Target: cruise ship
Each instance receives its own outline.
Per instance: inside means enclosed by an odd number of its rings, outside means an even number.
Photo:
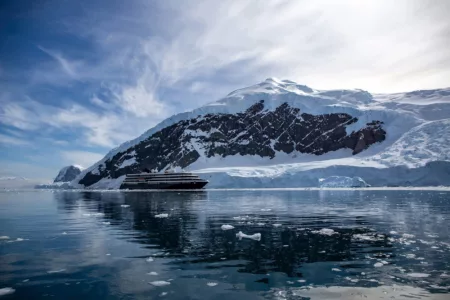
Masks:
[[[163,173],[158,173],[154,172],[144,171],[145,172],[134,174],[127,174],[125,179],[121,185],[119,189],[200,189],[204,187],[209,181],[202,179],[198,176],[191,173],[183,172],[176,172],[166,171]]]

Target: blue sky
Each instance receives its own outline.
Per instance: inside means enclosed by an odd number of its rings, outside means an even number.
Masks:
[[[112,148],[139,135],[167,117],[219,99],[233,90],[260,82],[269,77],[288,79],[319,89],[360,88],[373,92],[396,92],[447,87],[450,76],[450,40],[449,1],[321,1],[171,1],[134,1],[99,0],[79,1],[2,1],[0,7],[0,176],[22,176],[38,179],[52,179],[63,165],[78,164],[87,167],[99,160]]]

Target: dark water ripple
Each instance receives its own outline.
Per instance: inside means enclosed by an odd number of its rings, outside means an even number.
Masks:
[[[407,299],[411,297],[431,299],[450,299],[450,191],[366,191],[362,190],[318,191],[267,190],[231,191],[191,192],[0,192],[0,296],[7,286],[15,292],[1,297],[7,299],[143,299],[164,297],[168,299],[230,299],[234,298],[263,299],[385,299]],[[260,240],[236,237],[238,232],[250,235],[261,233]],[[234,229],[222,230],[221,225],[232,225]]]

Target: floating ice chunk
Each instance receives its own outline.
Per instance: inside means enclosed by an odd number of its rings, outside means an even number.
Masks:
[[[273,209],[268,208],[270,209],[261,209],[261,211],[271,211]]]
[[[87,217],[92,216],[98,217],[106,215],[103,213],[91,213],[93,214],[89,213],[85,213],[85,214],[82,215],[85,216],[89,216]]]
[[[131,206],[129,205],[124,204],[120,205],[122,208],[127,208]]]
[[[152,281],[154,282],[150,282],[148,283],[154,286],[165,286],[170,285],[170,282],[166,281]]]
[[[317,234],[325,235],[330,236],[335,234],[339,234],[332,229],[324,228],[322,229],[321,229],[317,231],[311,231],[312,233]]]
[[[236,235],[239,239],[240,241],[242,238],[246,238],[251,239],[256,241],[260,241],[261,239],[261,235],[260,233],[256,233],[252,235],[248,235],[241,232],[243,231],[239,231]]]
[[[291,284],[291,285],[295,283],[292,281],[287,281],[287,284]]]
[[[405,274],[410,277],[421,278],[425,278],[430,276],[430,274],[422,273],[407,273],[409,274]]]
[[[433,234],[428,234],[427,236],[431,238],[437,238],[440,236]]]
[[[343,271],[337,268],[332,268],[332,271],[339,272]]]
[[[219,284],[215,282],[208,282],[207,285],[211,287],[217,286]]]
[[[272,225],[275,227],[279,227],[283,225],[281,224],[279,224],[277,223]]]
[[[107,252],[106,256],[110,256],[112,254],[108,253]]]
[[[108,222],[102,222],[102,224],[106,225],[110,225],[112,223]]]
[[[306,282],[306,280],[302,279],[298,280],[297,281],[297,282],[302,283]]]
[[[67,235],[67,232],[63,232],[62,235]]]
[[[411,234],[406,234],[406,233],[401,236],[406,239],[410,238],[414,238],[416,236]]]
[[[417,256],[414,254],[407,254],[406,257],[409,258],[414,258]]]
[[[163,213],[155,215],[155,218],[167,218],[168,216],[168,214],[166,213]]]
[[[257,223],[258,226],[264,226],[266,224],[264,223]]]
[[[58,270],[53,270],[47,271],[48,274],[59,273],[63,272],[67,269],[60,269]]]
[[[439,276],[445,278],[450,277],[450,275],[446,273],[443,273]]]
[[[374,267],[380,267],[384,266],[384,264],[380,262],[378,262],[374,264]]]
[[[352,237],[357,240],[372,241],[376,241],[385,239],[383,235],[373,236],[375,235],[358,234],[354,234]]]
[[[24,239],[22,238],[18,238],[15,240],[19,242],[20,241],[24,241]]]
[[[151,257],[149,257],[145,260],[148,262],[152,262],[155,260]]]
[[[16,290],[10,287],[5,287],[7,288],[0,288],[0,296],[8,295],[14,293],[15,291]]]
[[[349,277],[345,277],[345,279],[349,281],[357,283],[355,282],[359,282],[359,280],[357,279],[353,279]]]
[[[162,297],[167,295],[168,293],[167,292],[163,292],[159,295]]]
[[[147,275],[157,276],[159,274],[156,272],[152,272],[154,271],[147,273]]]
[[[9,236],[0,236],[0,240],[6,240],[10,238]]]
[[[221,229],[224,230],[229,230],[234,229],[234,226],[226,224],[225,224],[221,226]]]
[[[24,282],[25,283],[29,281],[29,279],[26,279],[21,282]]]
[[[395,235],[399,233],[395,231],[394,231],[390,231],[389,233],[393,235]]]
[[[388,262],[383,260],[380,262],[384,265],[386,265],[390,263]]]
[[[236,217],[233,217],[234,220],[243,221],[248,219],[248,216],[240,216]]]

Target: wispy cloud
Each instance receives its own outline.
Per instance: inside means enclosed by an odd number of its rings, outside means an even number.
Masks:
[[[58,33],[54,38],[33,40],[33,48],[39,55],[17,70],[5,63],[1,63],[1,73],[16,81],[7,83],[8,94],[0,94],[0,124],[32,134],[44,132],[56,141],[61,138],[52,136],[53,132],[73,134],[76,140],[70,146],[81,151],[81,146],[100,146],[106,150],[135,137],[172,114],[190,109],[219,98],[231,91],[263,80],[268,77],[290,79],[315,88],[361,88],[373,92],[391,92],[446,87],[450,76],[450,53],[447,49],[450,42],[449,1],[416,0],[380,1],[298,1],[278,0],[265,2],[249,0],[194,1],[179,1],[171,0],[156,2],[136,0],[126,7],[101,0],[93,0],[88,9],[79,14],[58,18],[51,4],[41,8],[34,16],[41,21],[48,15],[56,16],[47,34]],[[58,8],[59,12],[72,9],[61,4]],[[70,43],[59,39],[66,36]]]
[[[32,144],[28,141],[24,139],[3,134],[0,133],[0,144],[4,146],[21,146],[25,145],[28,146]]]
[[[70,61],[66,59],[60,54],[45,48],[41,46],[38,46],[38,48],[50,56],[57,61],[64,72],[73,78],[77,78],[78,75],[76,71],[76,65]]]

